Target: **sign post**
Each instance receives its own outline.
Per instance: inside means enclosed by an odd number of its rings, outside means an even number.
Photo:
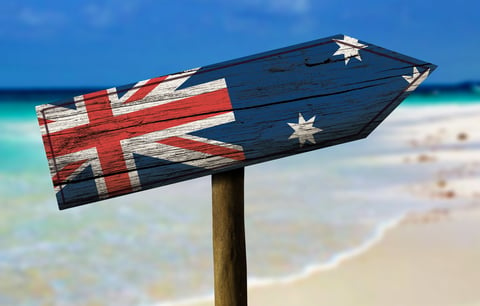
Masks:
[[[347,142],[366,138],[437,66],[343,35],[330,37],[212,65],[83,95],[68,100],[36,106],[37,114],[59,208],[64,209],[212,174],[213,233],[216,306],[247,305],[244,218],[244,167],[250,165]]]
[[[237,169],[212,175],[212,206],[213,240],[214,278],[215,302],[215,306],[222,306],[226,305],[235,306],[243,306],[247,305],[247,269],[245,239],[244,216],[244,168]]]

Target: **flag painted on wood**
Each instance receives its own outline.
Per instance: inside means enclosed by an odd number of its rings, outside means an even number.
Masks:
[[[332,37],[170,75],[155,78],[124,86],[78,96],[70,100],[37,106],[37,113],[58,203],[62,209],[223,171],[366,137],[388,114],[434,70],[436,66],[342,35]]]

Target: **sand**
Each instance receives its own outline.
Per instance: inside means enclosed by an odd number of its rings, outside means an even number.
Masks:
[[[410,215],[398,226],[388,231],[381,241],[362,254],[345,261],[336,268],[324,271],[319,271],[306,278],[288,283],[249,288],[249,305],[254,306],[277,305],[298,305],[311,306],[326,305],[333,306],[337,305],[406,306],[480,306],[480,207],[469,206],[453,211],[434,211],[427,214]],[[200,306],[213,305],[212,301],[190,304]]]
[[[377,163],[392,163],[409,167],[422,167],[426,164],[432,164],[437,170],[431,181],[404,189],[427,201],[453,200],[458,204],[424,213],[410,214],[397,226],[387,231],[380,241],[361,254],[343,261],[339,266],[332,269],[316,272],[307,277],[290,282],[249,287],[249,306],[281,305],[379,306],[480,306],[480,128],[480,105],[434,108],[420,108],[408,115],[401,109],[394,113],[389,126],[398,137],[394,140],[405,144],[402,154],[384,157],[372,156],[371,161]],[[212,300],[206,302],[189,304],[199,306],[214,305]]]
[[[252,288],[249,293],[250,305],[388,305],[410,306],[443,305],[459,306],[464,305],[480,305],[480,293],[479,289],[480,275],[480,212],[478,208],[452,212],[442,217],[431,214],[409,218],[401,225],[388,232],[383,240],[364,253],[345,262],[335,269],[319,272],[312,276],[292,283],[259,288]]]

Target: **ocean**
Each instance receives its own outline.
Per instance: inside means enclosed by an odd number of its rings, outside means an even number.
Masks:
[[[193,300],[213,296],[213,267],[212,258],[210,177],[201,178],[63,211],[58,211],[34,109],[36,105],[91,91],[87,89],[73,90],[13,90],[0,92],[0,305],[174,305],[186,300]],[[358,254],[380,239],[387,228],[394,226],[408,213],[460,205],[456,199],[439,199],[434,201],[411,192],[411,187],[429,181],[439,171],[434,164],[418,167],[399,162],[393,163],[384,161],[399,158],[408,149],[422,155],[423,147],[410,148],[408,136],[401,132],[407,126],[437,119],[428,111],[433,108],[446,110],[440,114],[448,115],[448,108],[480,103],[480,95],[477,91],[432,89],[412,95],[366,139],[248,167],[245,174],[245,215],[249,286],[292,281],[319,270],[333,268],[345,258]]]

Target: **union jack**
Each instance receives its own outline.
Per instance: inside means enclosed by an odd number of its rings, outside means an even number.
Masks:
[[[245,159],[242,146],[197,136],[190,133],[236,121],[228,91],[224,78],[182,89],[178,89],[198,68],[181,73],[145,80],[128,86],[113,88],[79,96],[70,101],[58,105],[46,104],[37,107],[37,113],[58,202],[61,207],[69,207],[69,201],[89,201],[108,198],[148,188],[148,181],[139,175],[139,159],[148,157],[205,169],[215,169]],[[95,183],[94,191],[90,186],[81,186],[92,180],[92,175]],[[74,182],[78,191],[70,189]],[[161,175],[161,171],[149,175]],[[159,170],[167,165],[161,163]],[[175,176],[182,177],[181,172]],[[68,193],[63,191],[69,187]]]

